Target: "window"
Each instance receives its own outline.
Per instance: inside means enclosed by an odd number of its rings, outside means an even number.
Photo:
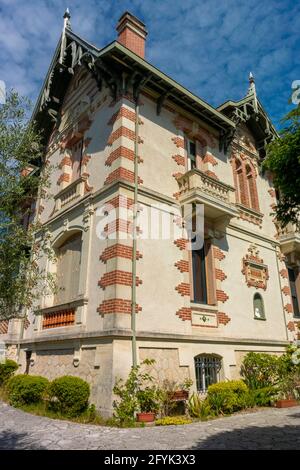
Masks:
[[[192,140],[188,139],[186,140],[187,158],[188,170],[191,170],[196,168],[196,142]]]
[[[55,304],[61,304],[69,302],[78,297],[80,268],[81,262],[81,247],[82,243],[81,238],[81,233],[73,236],[63,243],[57,250],[57,271],[56,269],[57,278],[58,292],[55,297]]]
[[[73,181],[77,180],[80,176],[81,172],[81,167],[82,155],[83,143],[82,139],[72,146],[72,181]]]
[[[196,381],[197,391],[201,393],[206,393],[209,385],[219,382],[219,375],[221,368],[221,358],[217,356],[209,355],[199,355],[194,358],[195,368]]]
[[[299,304],[298,300],[297,285],[297,279],[299,275],[297,268],[288,268],[289,281],[290,285],[291,294],[293,307],[294,315],[296,317],[300,317]]]
[[[237,197],[238,201],[245,206],[257,211],[259,211],[258,195],[257,191],[256,182],[256,177],[255,170],[252,165],[248,164],[246,165],[238,159],[236,158],[233,163],[235,185],[237,190]]]
[[[254,296],[253,300],[254,312],[254,318],[257,319],[264,320],[266,319],[265,316],[264,306],[262,297],[259,293],[255,293]]]
[[[205,304],[215,304],[213,273],[213,258],[211,242],[209,239],[205,239],[202,247],[191,252],[192,262],[192,301],[195,302]],[[195,208],[193,209],[192,226],[193,234],[196,230],[196,223]],[[191,238],[191,242],[195,242],[195,237]]]

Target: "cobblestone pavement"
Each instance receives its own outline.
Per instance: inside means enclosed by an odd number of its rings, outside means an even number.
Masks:
[[[4,403],[0,403],[0,449],[126,449],[171,450],[186,449],[190,450],[195,449],[300,449],[300,406],[286,409],[271,408],[248,413],[243,413],[229,417],[182,426],[152,427],[125,429],[110,428],[101,426],[87,425],[50,419],[29,414],[13,408]]]

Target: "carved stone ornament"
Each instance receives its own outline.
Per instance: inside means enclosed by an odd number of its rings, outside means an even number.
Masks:
[[[267,281],[269,278],[268,267],[263,263],[263,259],[259,257],[259,251],[255,244],[251,244],[248,250],[248,252],[242,260],[242,265],[243,267],[242,272],[245,276],[247,285],[249,287],[262,288],[260,289],[266,290],[267,286]]]

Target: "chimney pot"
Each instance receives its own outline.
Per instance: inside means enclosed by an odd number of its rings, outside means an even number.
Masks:
[[[129,12],[125,12],[120,18],[117,25],[116,29],[118,33],[118,41],[123,45],[132,51],[136,54],[143,58],[145,57],[145,42],[147,34],[148,34],[144,23]]]

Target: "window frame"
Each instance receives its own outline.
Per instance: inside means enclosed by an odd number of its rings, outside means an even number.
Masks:
[[[288,274],[289,285],[290,287],[291,298],[293,309],[293,316],[298,319],[300,319],[300,309],[299,288],[297,285],[297,279],[300,274],[299,270],[297,267],[287,266]],[[293,273],[294,279],[293,281],[291,280],[290,275],[291,271]],[[295,309],[295,304],[297,305],[297,309]],[[296,272],[296,268],[297,270],[299,272]],[[293,295],[293,291],[294,293],[296,295]]]
[[[201,353],[194,357],[194,366],[196,382],[196,388],[198,393],[206,394],[209,386],[220,381],[220,376],[222,368],[222,357],[216,354]],[[213,374],[214,376],[213,380],[207,380],[209,371],[214,370]]]
[[[255,320],[266,321],[266,316],[264,304],[263,298],[262,296],[259,292],[255,292],[253,296],[253,308],[254,318]],[[260,300],[262,309],[262,317],[256,316],[255,311],[256,307],[255,306],[255,301],[259,299]]]

